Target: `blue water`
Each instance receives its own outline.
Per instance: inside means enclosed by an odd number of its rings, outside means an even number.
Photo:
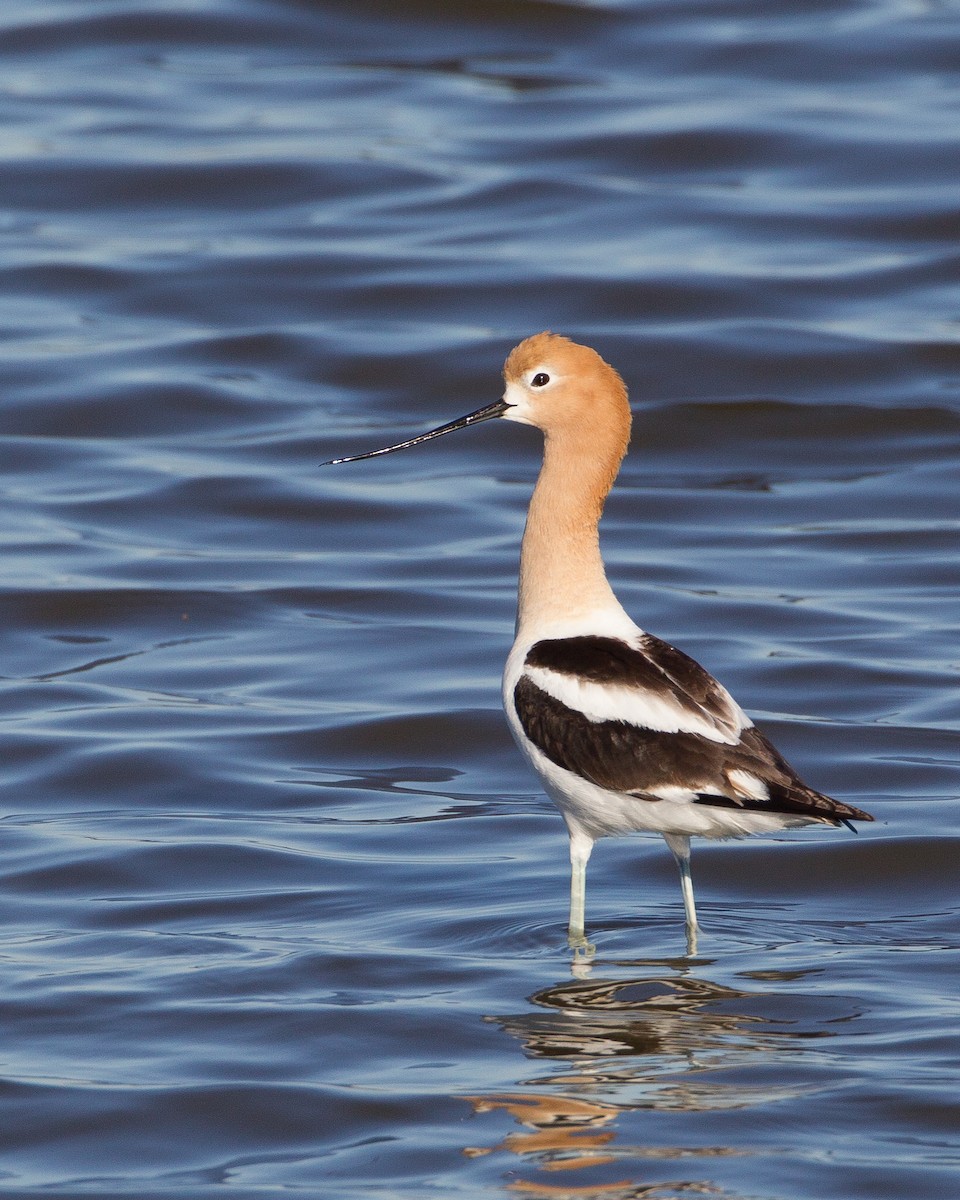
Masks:
[[[211,0],[7,0],[0,13],[0,428],[2,472],[0,1197],[274,1200],[285,1197],[811,1200],[947,1199],[960,1194],[960,1098],[957,1094],[960,594],[960,5],[953,1],[685,0],[598,2]],[[635,408],[635,441],[604,520],[604,549],[616,590],[640,624],[694,654],[728,686],[812,784],[876,815],[858,834],[820,829],[695,848],[701,953],[686,957],[676,870],[659,838],[601,842],[591,863],[587,916],[596,957],[574,959],[566,944],[566,832],[510,741],[499,708],[499,674],[512,634],[518,540],[540,453],[537,433],[498,422],[393,458],[320,470],[320,461],[398,440],[495,400],[510,346],[545,327],[594,344],[626,377]]]

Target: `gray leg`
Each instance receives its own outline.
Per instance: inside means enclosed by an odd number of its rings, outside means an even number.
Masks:
[[[690,865],[690,839],[688,835],[663,834],[664,838],[676,861],[678,866],[686,920],[687,948],[688,954],[695,954],[697,950],[697,940],[698,926]]]
[[[592,850],[593,841],[583,834],[571,832],[570,839],[571,882],[570,887],[570,908],[568,938],[570,945],[574,947],[582,947],[586,945],[585,930],[585,904],[586,866]]]

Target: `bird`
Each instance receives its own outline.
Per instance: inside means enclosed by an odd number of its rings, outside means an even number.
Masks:
[[[521,543],[515,637],[503,674],[503,701],[510,732],[565,821],[569,838],[570,873],[569,946],[593,951],[585,932],[586,869],[596,840],[644,831],[662,835],[679,868],[688,954],[697,954],[698,923],[690,863],[691,836],[718,839],[773,832],[809,824],[836,826],[874,820],[871,814],[809,788],[723,686],[691,656],[638,626],[621,606],[608,580],[599,545],[600,516],[630,442],[631,412],[625,381],[596,350],[553,332],[528,336],[508,354],[503,368],[504,390],[500,400],[401,443],[323,463],[336,466],[409,448],[494,418],[537,427],[543,434],[543,463],[531,498]]]

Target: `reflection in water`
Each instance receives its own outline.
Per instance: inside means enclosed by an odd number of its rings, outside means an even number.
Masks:
[[[535,1010],[518,1015],[487,1018],[520,1040],[529,1059],[561,1061],[563,1065],[549,1076],[527,1079],[517,1092],[466,1096],[477,1114],[504,1111],[521,1127],[493,1147],[465,1149],[473,1157],[506,1150],[545,1172],[602,1171],[644,1161],[649,1175],[657,1163],[750,1154],[745,1145],[666,1145],[656,1142],[659,1113],[726,1113],[797,1096],[804,1089],[781,1081],[759,1086],[756,1068],[749,1088],[728,1078],[743,1065],[781,1064],[784,1054],[799,1052],[810,1040],[833,1035],[792,1015],[770,1016],[773,1005],[791,1005],[790,996],[738,989],[673,971],[670,964],[660,963],[663,973],[617,979],[564,981],[531,996]],[[508,1184],[513,1192],[554,1197],[667,1197],[675,1195],[735,1195],[704,1179],[641,1180],[636,1169],[632,1178],[570,1184],[528,1179]],[[648,1141],[621,1142],[626,1117],[634,1139],[637,1127],[650,1134]]]
[[[501,1109],[507,1112],[520,1124],[533,1132],[507,1135],[501,1146],[519,1155],[532,1154],[548,1156],[543,1165],[549,1169],[569,1169],[613,1161],[613,1156],[597,1152],[616,1136],[613,1131],[595,1131],[597,1127],[612,1121],[619,1111],[614,1106],[557,1095],[541,1095],[532,1093],[511,1094],[467,1097],[478,1114]],[[490,1152],[482,1149],[468,1149],[466,1153],[476,1156]]]

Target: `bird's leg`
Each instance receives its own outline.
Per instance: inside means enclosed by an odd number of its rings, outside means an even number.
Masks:
[[[688,835],[664,834],[664,838],[676,861],[679,871],[686,921],[687,955],[693,955],[697,953],[698,924],[695,905],[690,863],[690,839]]]
[[[572,948],[592,949],[585,938],[585,904],[586,868],[593,846],[592,840],[578,831],[570,830],[570,852],[571,872],[570,895],[570,910],[568,932],[568,942]]]

